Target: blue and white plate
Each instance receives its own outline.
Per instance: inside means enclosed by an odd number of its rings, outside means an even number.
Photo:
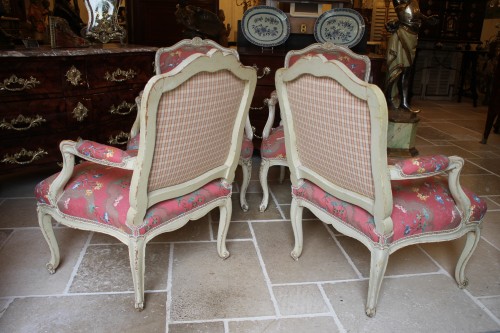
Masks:
[[[319,16],[315,23],[314,30],[314,36],[317,41],[322,43],[326,42],[330,42],[350,48],[358,44],[363,36],[365,28],[365,24],[361,15],[355,10],[347,8],[337,8],[325,12]]]
[[[277,8],[263,5],[261,6],[256,6],[251,8],[244,13],[241,23],[241,27],[244,37],[253,44],[263,47],[271,47],[283,44],[288,38],[290,34],[290,24],[288,18],[284,12]]]

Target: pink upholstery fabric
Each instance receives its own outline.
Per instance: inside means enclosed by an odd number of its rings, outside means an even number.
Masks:
[[[76,143],[76,148],[79,153],[83,155],[94,159],[101,160],[113,163],[121,163],[125,160],[123,159],[132,157],[129,153],[118,148],[106,145],[91,141],[83,140]]]
[[[129,139],[129,140],[127,143],[126,151],[127,150],[138,150],[139,148],[139,136],[140,138],[139,132],[138,134]]]
[[[317,50],[312,50],[306,54],[298,54],[290,57],[288,66],[285,63],[285,67],[290,67],[297,61],[301,58],[305,56],[311,56],[319,54],[323,55],[326,59],[331,60],[338,60],[348,67],[356,76],[362,80],[365,80],[366,73],[367,67],[365,61],[358,59],[352,57],[341,51],[330,51],[322,49]]]
[[[399,169],[402,174],[410,176],[413,175],[422,175],[428,173],[432,173],[444,170],[449,166],[449,160],[447,156],[441,155],[434,155],[430,156],[420,156],[413,158],[402,159],[392,158],[388,158],[388,164],[392,165]]]
[[[246,160],[251,158],[253,154],[254,148],[252,140],[249,139],[245,136],[244,135],[241,150],[240,159],[242,159]]]
[[[134,236],[144,235],[149,231],[173,220],[185,213],[196,209],[220,198],[231,197],[231,187],[226,186],[219,180],[214,181],[195,191],[184,196],[158,203],[148,209],[142,225],[132,229],[125,224],[127,212],[129,208],[129,190],[132,171],[104,166],[90,162],[85,162],[75,166],[73,175],[67,184],[62,195],[57,202],[57,206],[61,213],[86,220],[88,223],[101,224]],[[50,205],[47,195],[50,185],[58,174],[55,174],[39,183],[35,189],[36,200],[41,203]]]
[[[393,242],[406,237],[427,233],[451,230],[459,225],[461,217],[454,201],[449,192],[446,179],[437,177],[431,179],[406,180],[392,181],[393,205],[392,218],[394,225],[393,236],[385,242]],[[323,210],[349,226],[354,228],[366,235],[375,242],[381,241],[375,230],[373,216],[363,209],[334,197],[309,181],[305,181],[303,185],[298,188],[292,187],[292,194],[296,197],[306,201]],[[471,202],[472,208],[471,223],[480,222],[486,212],[486,202],[470,191],[463,189]]]
[[[160,73],[166,73],[170,71],[176,67],[184,60],[191,55],[199,53],[204,55],[214,47],[209,45],[201,46],[187,46],[187,45],[175,50],[169,52],[165,52],[160,55],[159,63],[160,69]]]
[[[261,150],[261,155],[263,158],[280,159],[286,159],[286,151],[284,134],[284,130],[283,126],[279,126],[272,129],[267,139],[262,139]]]

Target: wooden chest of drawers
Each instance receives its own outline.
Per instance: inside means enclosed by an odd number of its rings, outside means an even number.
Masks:
[[[61,159],[58,145],[61,140],[84,138],[123,147],[137,112],[135,98],[154,73],[153,65],[156,48],[135,46],[106,45],[100,48],[74,49],[41,49],[0,52],[0,136],[2,143],[0,150],[0,164],[4,173],[43,167],[56,169]]]

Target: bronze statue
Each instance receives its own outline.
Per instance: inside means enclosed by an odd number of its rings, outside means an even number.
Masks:
[[[398,18],[397,20],[392,20],[386,23],[386,29],[392,34],[388,41],[387,52],[387,75],[385,89],[385,93],[389,109],[413,113],[418,113],[420,110],[414,110],[410,107],[409,100],[409,91],[411,68],[415,58],[419,29],[424,22],[433,25],[438,23],[438,15],[428,16],[421,13],[417,0],[393,0],[394,8]]]

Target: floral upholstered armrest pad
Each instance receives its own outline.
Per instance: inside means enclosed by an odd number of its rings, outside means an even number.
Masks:
[[[412,158],[401,159],[395,158],[388,158],[388,163],[392,170],[396,169],[397,175],[404,178],[417,176],[418,177],[424,177],[429,176],[440,173],[446,170],[450,166],[450,161],[448,157],[443,155],[432,155],[430,156],[420,156]]]
[[[125,166],[130,159],[134,157],[134,154],[131,154],[127,151],[125,151],[115,147],[102,144],[93,141],[85,140],[81,140],[76,143],[75,148],[77,152],[85,158],[90,160],[97,161],[101,161],[105,164],[119,166]]]

